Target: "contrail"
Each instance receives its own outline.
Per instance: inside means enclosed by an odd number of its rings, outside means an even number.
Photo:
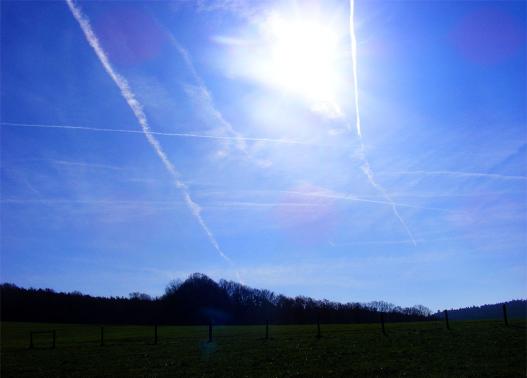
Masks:
[[[402,203],[395,203],[392,199],[384,201],[358,197],[354,195],[335,193],[306,192],[286,191],[277,191],[285,194],[292,194],[302,196],[323,198],[328,199],[343,200],[355,202],[361,202],[374,204],[387,205],[391,206],[392,208],[397,207],[404,207],[424,210],[428,210],[450,212],[451,210],[447,209],[432,207],[427,207],[408,204]],[[382,187],[376,186],[378,190],[382,191]],[[385,198],[387,194],[383,193]],[[400,221],[402,219],[399,217]],[[404,220],[403,223],[404,226]]]
[[[352,63],[353,78],[354,88],[355,106],[356,122],[356,128],[357,132],[362,144],[361,124],[360,120],[359,103],[358,81],[357,66],[357,44],[354,23],[354,0],[350,0],[350,11],[349,24],[351,45]]]
[[[362,139],[359,105],[358,77],[357,70],[357,44],[355,31],[354,14],[354,0],[350,0],[349,32],[351,44],[352,65],[354,88],[356,123],[357,134],[360,142],[360,147],[359,156],[363,164],[361,168],[363,172],[367,177],[371,185],[380,192],[387,201],[391,204],[393,212],[405,230],[414,245],[418,245],[406,223],[399,213],[396,203],[391,198],[383,187],[376,182],[373,171],[367,159]]]
[[[125,169],[125,168],[117,166],[108,165],[106,164],[98,164],[81,162],[60,160],[50,159],[49,161],[54,164],[66,166],[71,166],[89,168],[103,169],[110,170],[121,171]]]
[[[184,48],[170,31],[165,29],[166,34],[171,42],[175,47],[184,62],[196,85],[186,85],[185,90],[186,94],[194,101],[200,101],[200,111],[209,114],[215,122],[219,124],[224,132],[230,134],[235,143],[236,149],[242,153],[249,160],[255,161],[259,166],[265,165],[265,161],[255,158],[251,153],[245,141],[249,140],[236,131],[232,125],[224,116],[215,104],[213,96],[202,77],[199,74],[192,60],[190,53]]]
[[[213,98],[204,81],[197,71],[193,63],[189,53],[169,31],[167,31],[170,40],[182,58],[196,83],[201,95],[204,97],[209,112],[214,116],[224,129],[234,137],[232,139],[236,140],[236,145],[239,150],[247,154],[247,147],[245,143],[245,138],[235,131],[230,122],[226,120],[221,112],[215,106]]]
[[[397,210],[397,205],[388,194],[384,189],[384,188],[377,183],[374,178],[373,172],[364,154],[364,149],[361,141],[361,153],[363,156],[363,166],[361,167],[363,171],[366,175],[371,184],[384,196],[387,201],[391,204],[393,212],[405,230],[412,241],[414,245],[417,245],[412,233],[408,227],[406,223],[399,213],[398,208]]]
[[[429,171],[419,170],[417,171],[404,171],[384,172],[378,173],[381,175],[412,175],[435,176],[443,176],[466,177],[473,177],[494,179],[509,180],[527,180],[527,176],[507,175],[488,173],[473,172],[453,171],[441,170],[443,171]]]
[[[260,138],[244,137],[238,136],[234,137],[228,136],[220,136],[203,134],[187,133],[159,132],[149,130],[150,135],[155,135],[173,137],[195,138],[208,139],[223,140],[264,142],[280,144],[314,145],[321,145],[305,141],[286,139]],[[84,126],[62,125],[36,124],[5,122],[0,122],[1,126],[24,127],[47,128],[81,130],[88,131],[121,133],[144,134],[144,131],[123,129],[102,128],[88,127]]]
[[[394,203],[398,207],[402,207],[423,210],[427,210],[443,212],[457,212],[450,209],[434,207],[414,205],[410,204],[383,200],[379,200],[356,196],[356,195],[334,192],[327,192],[323,191],[315,192],[307,192],[287,190],[242,190],[244,191],[236,191],[240,193],[273,194],[278,194],[293,195],[301,197],[310,197],[322,199],[347,201],[354,202],[359,202],[382,205],[393,207]],[[300,203],[283,202],[279,203],[268,203],[261,206],[284,206],[292,205],[290,206],[303,205],[301,206],[313,205],[313,207],[320,206],[324,206],[323,204],[309,203]],[[221,191],[204,191],[199,194],[208,196],[227,193],[232,195],[232,191],[227,192]],[[253,202],[257,207],[257,204]]]
[[[185,202],[200,225],[207,236],[212,245],[223,259],[232,264],[232,260],[223,252],[214,236],[200,214],[201,210],[198,204],[193,201],[190,195],[187,187],[179,178],[179,173],[162,148],[159,142],[151,131],[147,118],[140,103],[136,98],[129,85],[126,79],[115,71],[92,28],[88,19],[82,12],[80,8],[75,4],[73,0],[65,0],[72,14],[78,23],[84,34],[88,43],[90,44],[107,73],[117,86],[141,127],[144,134],[147,140],[163,163],[166,169],[172,177],[177,188],[181,190]]]

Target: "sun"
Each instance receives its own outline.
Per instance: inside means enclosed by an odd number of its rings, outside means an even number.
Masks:
[[[339,35],[331,24],[315,17],[302,17],[290,18],[277,14],[271,14],[264,24],[267,53],[265,68],[267,78],[276,86],[288,92],[305,98],[316,111],[320,111],[332,116],[339,116],[341,112],[336,99],[339,82],[339,72],[338,65],[341,49]]]
[[[344,15],[341,7],[327,6],[323,4],[306,2],[269,9],[257,16],[234,36],[214,36],[214,41],[224,47],[224,59],[219,59],[228,77],[248,80],[277,92],[279,101],[285,103],[306,105],[312,111],[329,119],[344,118],[347,107],[344,99],[349,95],[350,77],[350,46],[348,20]]]

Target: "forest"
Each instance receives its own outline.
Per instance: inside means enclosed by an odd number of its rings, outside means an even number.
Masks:
[[[518,299],[506,302],[491,304],[487,304],[479,306],[473,306],[462,308],[448,310],[449,318],[453,320],[472,320],[495,319],[503,317],[503,305],[506,305],[506,309],[508,317],[513,318],[527,318],[527,301]],[[437,318],[443,318],[443,312],[438,312],[432,315]]]
[[[324,323],[362,323],[379,321],[381,311],[386,322],[427,320],[431,313],[429,309],[421,305],[403,308],[381,301],[366,303],[339,303],[326,300],[318,300],[303,296],[292,297],[276,294],[269,290],[255,289],[233,281],[222,280],[216,282],[202,273],[193,273],[185,280],[175,280],[170,282],[162,296],[154,298],[140,292],[130,293],[129,297],[95,297],[77,292],[61,293],[48,289],[21,288],[13,284],[5,283],[0,285],[1,311],[2,321],[51,322],[66,323],[107,324],[154,324],[193,325],[209,323],[231,325],[261,324],[267,321],[274,324],[303,324],[312,323],[318,320]]]

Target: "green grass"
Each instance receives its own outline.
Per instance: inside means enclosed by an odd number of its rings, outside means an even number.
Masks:
[[[1,326],[1,377],[47,376],[238,376],[248,377],[259,376],[270,377],[387,376],[469,376],[475,377],[526,376],[526,321],[513,321],[508,328],[498,321],[451,322],[451,330],[447,331],[441,322],[386,324],[388,336],[383,336],[378,324],[356,325],[322,325],[322,338],[316,339],[316,326],[270,326],[270,340],[264,340],[265,326],[219,326],[214,328],[214,341],[207,343],[208,327],[160,326],[158,330],[158,345],[153,345],[153,327],[139,326],[105,326],[105,346],[100,347],[100,327],[87,325],[19,323],[3,322]],[[56,329],[56,348],[51,350],[51,335],[36,335],[34,339],[35,349],[29,349],[29,331]]]

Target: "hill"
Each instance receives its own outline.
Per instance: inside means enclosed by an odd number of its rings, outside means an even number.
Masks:
[[[449,319],[454,320],[473,320],[494,319],[503,318],[503,306],[505,303],[507,310],[508,318],[527,318],[527,300],[511,300],[511,301],[492,304],[487,304],[480,306],[475,306],[448,310]],[[443,312],[437,312],[432,316],[438,318],[443,318]]]
[[[353,323],[375,322],[379,320],[380,312],[384,313],[386,321],[408,321],[425,320],[430,312],[425,306],[402,308],[383,302],[374,302],[370,304],[350,303],[339,303],[299,296],[293,298],[276,294],[268,290],[254,289],[236,282],[221,280],[217,282],[202,274],[196,273],[191,275],[184,281],[172,281],[167,287],[164,295],[158,298],[152,298],[147,295],[136,292],[131,294],[129,298],[119,297],[94,297],[77,292],[67,293],[58,293],[48,289],[24,289],[12,284],[0,284],[1,308],[1,319],[5,321],[126,324],[205,324],[211,321],[218,324],[260,324],[268,321],[278,324],[301,324],[312,323],[318,319],[326,323]]]

